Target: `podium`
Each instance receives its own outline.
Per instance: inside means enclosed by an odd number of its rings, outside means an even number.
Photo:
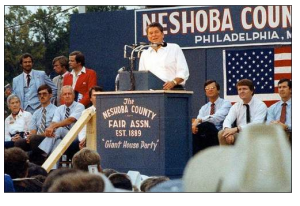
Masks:
[[[159,90],[163,89],[163,86],[164,82],[152,73],[149,71],[133,71],[133,73],[135,81],[135,90],[139,91],[150,90],[150,89],[155,90]],[[119,78],[120,78],[119,83],[119,90],[122,91],[126,91],[130,90],[131,86],[130,76],[130,72],[128,71],[120,71],[119,74],[120,75]]]
[[[97,92],[97,150],[101,157],[101,164],[103,168],[111,168],[121,172],[128,172],[128,170],[134,170],[139,171],[143,174],[151,176],[156,175],[164,175],[170,177],[181,177],[185,166],[192,154],[191,116],[189,109],[191,105],[191,96],[193,92],[189,91],[174,91],[159,90],[155,91],[131,91],[109,92]]]

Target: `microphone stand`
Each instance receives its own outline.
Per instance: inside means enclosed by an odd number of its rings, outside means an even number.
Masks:
[[[140,58],[142,50],[149,47],[153,46],[153,44],[147,44],[143,43],[142,45],[131,45],[133,46],[125,45],[124,48],[124,58],[127,58],[127,52],[126,54],[127,47],[131,49],[132,49],[130,57],[128,57],[130,61],[130,68],[129,72],[130,76],[130,90],[128,91],[134,91],[135,89],[135,80],[133,72],[134,70],[134,60],[135,62],[136,58]],[[135,58],[134,53],[137,52],[137,56]]]

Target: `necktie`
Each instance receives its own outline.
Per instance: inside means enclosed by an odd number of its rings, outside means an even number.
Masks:
[[[29,87],[31,78],[29,74],[27,74],[27,87]]]
[[[63,83],[63,77],[61,74],[58,79],[57,86],[58,91],[57,92],[57,105],[60,105],[60,98],[61,90]]]
[[[70,112],[70,108],[68,107],[66,109],[65,118],[66,120],[69,116]],[[64,127],[67,129],[70,130],[70,126],[68,125]]]
[[[280,122],[284,124],[285,124],[286,118],[286,109],[287,103],[283,103],[282,106],[281,114],[280,118]]]
[[[210,115],[213,115],[215,112],[215,103],[213,103],[211,104]]]
[[[250,109],[248,104],[244,104],[245,107],[246,105],[246,118],[247,124],[250,123]]]
[[[44,108],[42,112],[42,117],[40,126],[38,130],[37,134],[43,134],[45,132],[46,122],[46,109]]]

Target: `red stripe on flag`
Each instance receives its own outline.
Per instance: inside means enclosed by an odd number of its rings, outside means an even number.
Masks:
[[[267,106],[268,107],[269,107],[275,103],[279,101],[280,100],[274,100],[272,101],[264,101],[264,102]]]
[[[292,62],[292,60],[277,60],[274,62],[274,66],[277,67],[284,67],[291,66]]]
[[[292,50],[291,46],[286,46],[288,47],[283,47],[275,48],[274,50],[275,54],[282,53],[291,53],[292,51]]]
[[[279,80],[284,78],[291,79],[292,77],[291,73],[278,73],[276,74],[275,72],[274,77],[274,79],[277,80]]]

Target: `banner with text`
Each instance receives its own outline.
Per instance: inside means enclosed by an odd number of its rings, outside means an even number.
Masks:
[[[159,22],[164,28],[165,41],[179,44],[182,48],[197,48],[251,45],[282,44],[291,44],[292,38],[292,21],[291,6],[214,6],[210,7],[177,7],[157,9],[136,10],[136,16],[135,23],[136,29],[135,36],[136,42],[147,42],[146,27],[153,22]]]

